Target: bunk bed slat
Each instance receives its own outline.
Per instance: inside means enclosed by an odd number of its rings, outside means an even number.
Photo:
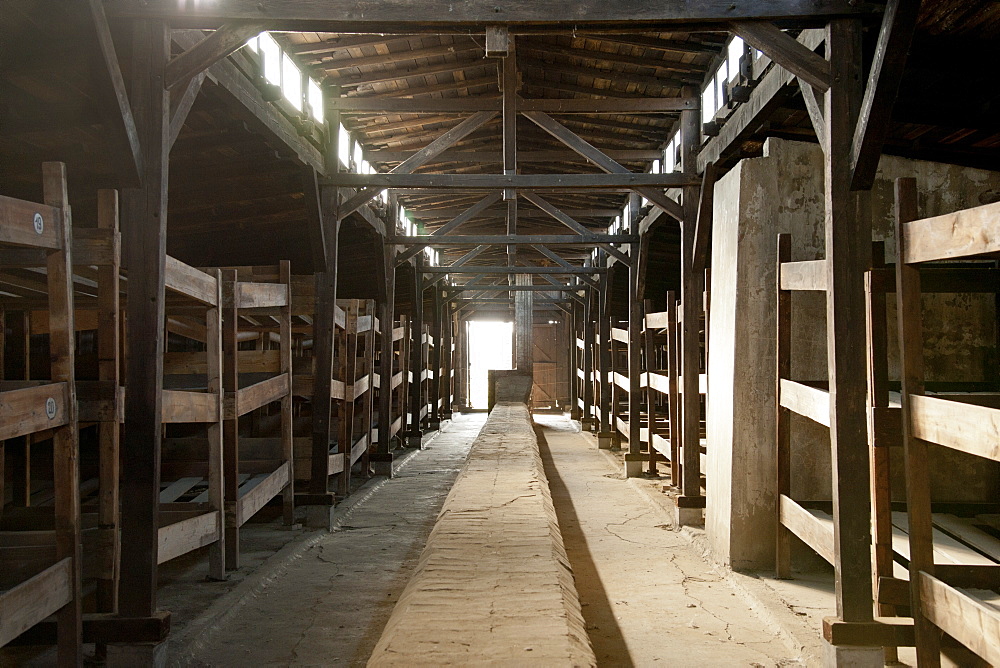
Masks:
[[[910,423],[913,437],[992,460],[1000,462],[1000,410],[937,397],[910,394]]]
[[[14,438],[67,424],[68,415],[67,406],[69,398],[67,382],[57,382],[26,388],[0,392],[0,440]]]
[[[50,205],[33,203],[4,196],[0,196],[0,233],[0,242],[19,245],[56,250],[62,248],[62,212],[60,208]]]
[[[1000,202],[939,216],[915,220],[903,224],[901,230],[904,240],[902,262],[909,264],[950,259],[962,259],[977,255],[1000,251]]]
[[[72,559],[64,558],[33,577],[0,594],[0,610],[3,614],[0,618],[0,646],[5,645],[25,631],[67,605],[73,598]]]

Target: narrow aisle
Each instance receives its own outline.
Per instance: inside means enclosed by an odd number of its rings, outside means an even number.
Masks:
[[[457,416],[450,426],[403,466],[396,477],[383,484],[353,510],[339,529],[320,538],[276,575],[269,586],[205,639],[191,666],[325,665],[336,666],[364,665],[413,569],[445,499],[485,419],[485,414]]]
[[[536,415],[541,453],[598,666],[649,666],[663,663],[672,666],[785,666],[800,665],[780,639],[769,633],[731,588],[682,536],[672,531],[667,514],[621,477],[595,443],[563,416]]]

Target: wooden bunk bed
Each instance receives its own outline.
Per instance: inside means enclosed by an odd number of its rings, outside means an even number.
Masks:
[[[405,426],[405,402],[406,338],[408,333],[406,316],[400,316],[400,323],[387,330],[383,328],[380,321],[376,320],[378,326],[375,333],[378,337],[390,336],[392,340],[392,374],[390,387],[382,389],[381,376],[377,373],[373,374],[374,387],[379,397],[383,391],[390,393],[390,414],[385,420],[382,415],[378,415],[377,426],[373,425],[373,442],[377,442],[380,430],[384,428],[389,429],[389,439],[395,438]],[[374,366],[378,368],[378,360]]]
[[[223,386],[225,391],[224,468],[224,484],[226,512],[226,567],[230,570],[240,567],[240,527],[277,495],[283,494],[283,520],[289,525],[294,523],[294,476],[292,390],[292,329],[290,279],[290,263],[284,260],[275,268],[222,268],[223,294]],[[281,404],[276,427],[278,438],[256,438],[249,425],[241,425],[241,418],[260,418],[243,420],[251,423],[263,421],[262,409],[274,403]],[[262,328],[265,323],[277,324],[276,349],[267,349],[271,341],[270,333]],[[249,338],[256,347],[251,350],[240,350],[242,338]]]
[[[41,264],[45,268],[49,314],[50,377],[48,381],[3,381],[0,396],[0,441],[42,432],[51,433],[54,484],[54,500],[51,531],[2,532],[0,555],[0,647],[53,614],[57,617],[58,664],[75,666],[81,659],[82,626],[81,601],[81,519],[78,466],[79,450],[75,377],[74,312],[72,269],[71,219],[64,164],[50,162],[43,165],[44,204],[39,204],[0,196],[0,242],[5,248],[0,266],[24,266],[42,251]]]
[[[935,559],[936,537],[933,524],[928,444],[935,444],[990,460],[1000,461],[1000,394],[927,395],[924,378],[920,264],[965,259],[1000,254],[1000,204],[991,204],[931,218],[918,219],[916,182],[912,179],[896,180],[897,251],[896,266],[897,311],[901,373],[901,420],[907,500],[908,546],[910,608],[914,618],[918,663],[931,666],[940,664],[939,629],[990,664],[1000,663],[1000,563],[942,564]]]
[[[165,280],[167,328],[170,334],[163,362],[164,366],[161,421],[166,426],[168,438],[176,438],[181,430],[186,437],[192,429],[207,432],[198,453],[187,453],[173,461],[171,450],[165,447],[161,456],[161,478],[157,562],[161,564],[199,548],[209,546],[209,578],[225,579],[225,530],[223,426],[225,415],[224,407],[222,327],[222,283],[220,270],[201,271],[167,255]]]

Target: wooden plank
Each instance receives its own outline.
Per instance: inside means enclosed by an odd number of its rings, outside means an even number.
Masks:
[[[360,174],[343,172],[322,179],[325,185],[360,189],[361,193],[390,189],[490,190],[495,188],[522,190],[612,189],[633,189],[668,212],[676,212],[679,205],[667,196],[659,194],[659,190],[700,184],[700,180],[679,173],[634,173],[627,171],[600,174],[478,174],[386,173]],[[349,208],[355,204],[349,200],[343,207]]]
[[[744,39],[747,43],[766,54],[776,63],[822,92],[829,90],[831,82],[831,67],[829,62],[772,24],[760,21],[748,21],[732,23],[733,31]]]
[[[941,260],[967,258],[972,256],[1000,251],[1000,202],[997,202],[944,215],[907,222],[902,225],[905,249],[901,257],[902,262],[909,264]]]
[[[827,266],[824,260],[815,261],[789,262],[780,264],[780,289],[790,291],[827,291]]]
[[[918,590],[923,612],[928,620],[970,649],[987,662],[993,665],[1000,665],[1000,612],[976,599],[949,586],[925,572],[918,572]]]
[[[909,424],[914,438],[942,445],[950,448],[1000,462],[1000,410],[965,402],[920,395],[910,394],[910,407]]]
[[[932,519],[934,525],[962,542],[987,555],[995,562],[1000,563],[1000,540],[989,534],[973,526],[973,520],[960,518],[950,514],[934,513]]]
[[[498,14],[494,7],[474,3],[458,5],[442,0],[431,0],[421,4],[417,12],[412,0],[382,0],[374,6],[358,0],[330,6],[310,0],[274,0],[264,9],[254,0],[219,0],[210,4],[184,5],[180,7],[170,0],[143,3],[139,0],[115,0],[108,4],[108,12],[119,16],[172,19],[180,24],[215,27],[228,20],[267,20],[270,30],[288,30],[359,33],[386,32],[447,32],[455,29],[465,35],[471,28],[483,33],[487,25],[519,27],[546,25],[567,31],[605,24],[628,24],[629,30],[673,24],[698,23],[726,23],[741,19],[814,19],[818,17],[864,15],[870,9],[853,6],[845,0],[774,0],[764,5],[750,1],[713,0],[692,4],[684,0],[671,0],[655,3],[629,3],[617,5],[595,0],[582,0],[573,6],[573,25],[567,27],[567,8],[550,3],[525,3],[510,7]]]
[[[284,373],[241,389],[236,394],[236,416],[242,416],[267,404],[281,399],[289,394],[291,386],[290,374]]]
[[[961,543],[936,528],[932,528],[933,552],[935,563],[947,563],[959,565],[967,565],[988,566],[996,563]],[[905,534],[909,534],[909,523],[905,512],[893,512],[891,516],[893,525]],[[908,559],[908,555],[903,556]]]
[[[62,223],[62,211],[55,207],[16,199],[0,195],[0,232],[0,242],[18,245],[56,250],[60,248]]]
[[[246,282],[241,281],[236,284],[234,299],[234,306],[238,309],[271,308],[282,307],[288,304],[290,296],[288,286],[278,283],[268,283]]]
[[[824,426],[830,427],[830,395],[828,391],[816,388],[797,382],[784,379],[780,379],[780,386],[779,405],[797,414],[808,418]]]
[[[208,392],[196,392],[176,390],[163,390],[162,397],[162,420],[163,424],[178,423],[210,423],[219,421],[221,417],[218,404],[218,395]]]
[[[239,499],[237,505],[237,523],[241,525],[254,515],[271,499],[277,496],[291,480],[290,469],[291,465],[290,461],[286,461],[277,469],[269,475],[265,477],[245,493],[241,491],[242,495]]]
[[[67,424],[69,414],[67,410],[68,400],[68,384],[64,382],[48,383],[34,387],[0,392],[0,440],[10,439]]]
[[[73,231],[72,247],[73,251],[73,264],[79,266],[87,266],[91,265],[108,266],[115,264],[120,254],[120,235],[116,229],[86,228],[77,227]]]
[[[165,257],[165,287],[176,292],[187,296],[197,301],[210,306],[218,306],[216,281],[208,274],[194,267],[188,265],[170,256]]]
[[[184,477],[172,483],[160,493],[159,497],[160,503],[169,503],[174,502],[203,480],[202,476],[196,477]]]
[[[833,564],[835,560],[834,537],[834,524],[832,518],[827,514],[817,510],[806,509],[788,496],[781,494],[779,504],[779,517],[781,523],[828,562]]]
[[[5,645],[25,631],[67,605],[73,600],[73,566],[71,558],[64,558],[31,578],[0,594],[0,608],[3,612],[0,622],[0,646]]]
[[[194,550],[219,541],[220,512],[214,510],[166,526],[160,527],[157,532],[158,540],[158,551],[157,555],[158,565]]]
[[[779,233],[777,237],[776,259],[778,269],[776,273],[775,306],[776,319],[775,364],[775,395],[779,400],[775,408],[775,456],[776,492],[779,496],[778,512],[779,524],[781,514],[780,503],[781,497],[791,495],[791,436],[789,415],[780,402],[783,381],[791,374],[791,305],[791,294],[781,288],[781,266],[791,258],[791,235],[787,233]],[[791,578],[791,542],[789,534],[779,526],[775,534],[775,573],[778,578]]]

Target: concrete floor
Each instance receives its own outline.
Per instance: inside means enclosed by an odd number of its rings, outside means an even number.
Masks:
[[[482,414],[457,418],[399,470],[398,475],[366,494],[365,489],[337,531],[303,540],[293,553],[284,556],[274,574],[263,574],[264,581],[228,619],[201,629],[196,637],[181,631],[182,644],[170,648],[174,663],[193,666],[262,666],[266,665],[363,666],[411,573],[440,508],[486,416]]]
[[[684,536],[673,531],[667,507],[656,504],[622,478],[620,466],[596,448],[596,441],[563,416],[537,415],[540,448],[554,503],[599,666],[786,666],[801,665],[785,643],[766,628],[721,574],[710,565]]]

